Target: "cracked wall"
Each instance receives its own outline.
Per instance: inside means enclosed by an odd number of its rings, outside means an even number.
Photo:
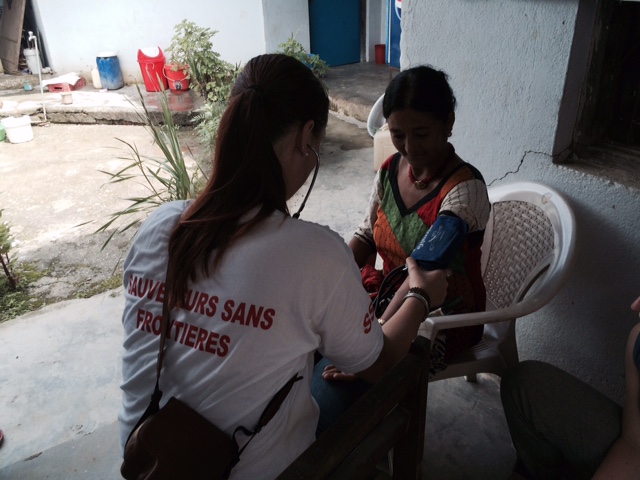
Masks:
[[[567,148],[575,123],[582,76],[589,45],[580,29],[589,23],[583,16],[590,11],[585,0],[556,0],[521,2],[509,0],[476,1],[460,0],[408,0],[403,6],[402,68],[422,64],[430,64],[445,71],[449,76],[458,103],[452,141],[461,157],[479,168],[490,186],[524,180],[542,182],[564,193],[576,213],[578,233],[576,265],[568,282],[552,301],[538,312],[518,321],[517,334],[521,359],[537,359],[550,362],[580,377],[617,401],[622,401],[624,390],[623,350],[629,330],[639,319],[628,307],[640,293],[640,254],[638,234],[640,230],[640,191],[629,182],[622,184],[601,176],[553,163]]]

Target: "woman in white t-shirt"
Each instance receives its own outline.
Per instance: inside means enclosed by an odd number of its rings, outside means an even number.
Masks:
[[[164,400],[177,397],[230,435],[240,425],[252,430],[270,398],[296,373],[304,378],[294,386],[272,421],[251,441],[230,478],[274,478],[314,441],[319,410],[309,391],[315,350],[345,372],[355,373],[375,383],[407,351],[429,309],[442,303],[447,284],[444,271],[422,272],[410,258],[408,283],[412,290],[397,312],[381,327],[375,317],[350,250],[340,236],[328,228],[290,216],[286,203],[319,164],[318,151],[327,126],[329,101],[324,86],[305,65],[287,55],[271,54],[254,57],[244,68],[234,86],[218,132],[212,175],[204,191],[194,201],[177,201],[161,205],[140,228],[125,262],[124,283],[127,298],[124,312],[123,405],[120,415],[122,448],[130,432],[146,408],[154,385],[160,319],[164,295],[168,295],[172,324],[168,338],[161,380]],[[173,273],[174,282],[165,293],[165,278],[168,267]],[[236,437],[241,447],[248,439],[242,435]]]

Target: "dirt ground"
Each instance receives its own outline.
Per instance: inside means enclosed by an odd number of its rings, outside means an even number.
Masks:
[[[99,170],[114,172],[131,163],[130,153],[120,139],[136,145],[142,154],[160,158],[160,150],[153,144],[147,131],[141,126],[52,124],[48,126],[33,126],[34,140],[21,144],[0,143],[0,207],[3,211],[2,220],[9,223],[15,243],[12,253],[13,261],[34,265],[48,273],[31,287],[33,292],[48,303],[73,298],[90,296],[118,286],[121,276],[121,264],[135,230],[114,237],[102,251],[102,245],[111,232],[95,234],[96,229],[107,221],[110,214],[127,206],[129,202],[124,199],[145,194],[146,190],[136,182],[131,181],[107,185],[108,176]],[[320,174],[303,216],[329,225],[347,237],[362,217],[373,177],[372,160],[372,141],[363,125],[356,125],[332,115],[322,153]],[[189,159],[203,157],[204,151],[192,129],[185,128],[180,131],[182,148]],[[319,196],[337,192],[342,204],[340,208],[333,208]]]

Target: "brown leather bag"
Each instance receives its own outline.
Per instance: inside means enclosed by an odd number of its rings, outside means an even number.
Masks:
[[[178,479],[216,479],[227,478],[231,469],[239,459],[239,449],[235,440],[178,399],[172,397],[165,406],[156,413],[150,416],[138,427],[134,430],[126,445],[121,473],[125,479],[147,480]]]
[[[271,420],[290,391],[294,383],[303,378],[295,375],[276,393],[263,412],[256,428],[252,431],[240,426],[235,429],[233,436],[229,436],[183,402],[173,397],[160,409],[159,404],[162,392],[159,388],[159,379],[163,361],[165,340],[169,329],[168,295],[164,296],[162,321],[155,387],[148,407],[132,431],[126,443],[123,462],[121,466],[121,474],[126,480],[227,479],[231,470],[238,462],[241,454],[253,437]],[[234,436],[239,430],[251,437],[240,450]],[[169,275],[167,274],[165,292],[168,291]]]

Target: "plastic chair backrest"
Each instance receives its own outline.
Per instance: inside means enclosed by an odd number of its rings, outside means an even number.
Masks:
[[[485,372],[501,374],[507,367],[518,361],[515,333],[515,320],[538,310],[553,298],[567,279],[573,263],[576,237],[574,215],[566,201],[556,190],[535,182],[516,182],[488,188],[492,210],[483,241],[481,265],[487,294],[487,311],[429,318],[421,326],[420,334],[433,340],[439,331],[449,328],[485,324],[482,341],[451,361],[448,368],[434,376],[433,380]]]
[[[496,308],[503,308],[520,303],[527,297],[528,310],[525,314],[530,313],[548,302],[556,293],[566,279],[573,261],[575,245],[574,214],[562,196],[556,191],[544,185],[532,182],[517,182],[488,189],[492,208],[490,224],[483,245],[482,269],[488,300]],[[488,244],[490,249],[483,248]]]

